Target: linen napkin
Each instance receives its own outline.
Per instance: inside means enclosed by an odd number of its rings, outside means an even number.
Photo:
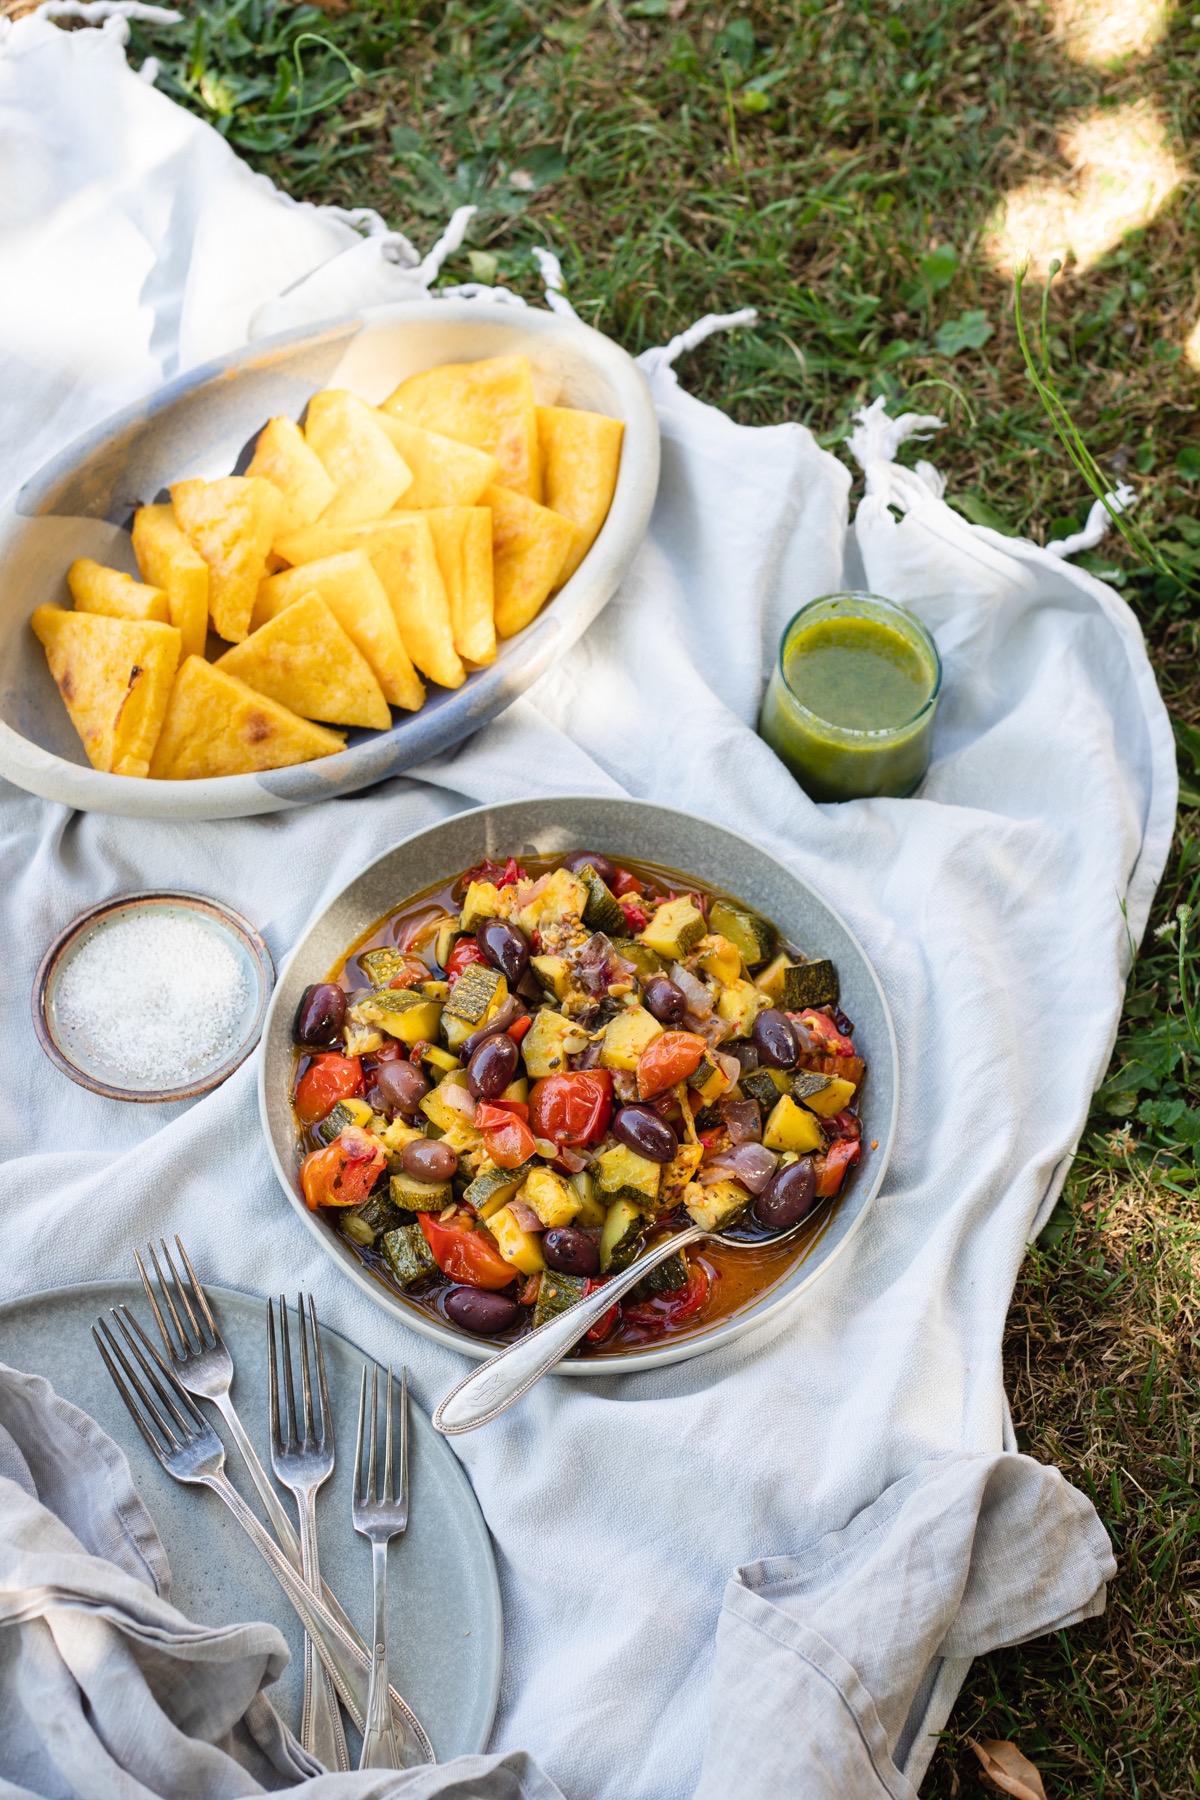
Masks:
[[[251,917],[281,960],[310,917],[387,845],[467,804],[562,791],[633,794],[686,808],[748,833],[831,898],[860,936],[889,996],[899,1040],[901,1119],[887,1184],[854,1247],[785,1316],[721,1351],[644,1375],[549,1379],[497,1424],[457,1443],[497,1545],[508,1640],[495,1744],[524,1747],[573,1800],[684,1800],[718,1771],[729,1794],[778,1792],[777,1771],[716,1734],[703,1772],[706,1724],[761,1673],[773,1708],[758,1732],[793,1771],[822,1765],[843,1794],[872,1793],[861,1760],[863,1693],[874,1693],[873,1776],[900,1794],[918,1787],[970,1654],[1094,1608],[1108,1572],[1091,1513],[1049,1472],[1012,1452],[999,1363],[1004,1316],[1026,1240],[1053,1205],[1116,1031],[1131,938],[1140,936],[1169,845],[1176,793],[1172,738],[1134,617],[1111,589],[1034,548],[973,528],[876,441],[862,443],[870,494],[848,527],[849,470],[795,423],[752,431],[688,397],[661,353],[643,359],[663,430],[663,478],[647,541],[621,590],[573,652],[491,727],[409,778],[290,816],[183,827],[73,814],[7,789],[0,797],[5,882],[0,921],[8,983],[0,1002],[14,1104],[0,1122],[6,1295],[128,1268],[149,1232],[180,1230],[202,1275],[259,1290],[311,1286],[324,1318],[379,1356],[407,1362],[427,1408],[464,1372],[461,1358],[395,1325],[339,1280],[279,1196],[260,1138],[251,1065],[192,1107],[119,1109],[69,1085],[40,1056],[28,1024],[28,987],[46,941],[86,904],[136,887],[177,885],[214,893]],[[126,70],[115,33],[59,33],[37,18],[14,27],[0,49],[0,125],[14,172],[0,225],[7,336],[0,348],[3,477],[11,482],[93,420],[188,363],[189,345],[232,346],[288,283],[293,320],[304,311],[302,277],[320,268],[319,305],[352,309],[364,257],[337,220],[276,197],[207,132]],[[947,673],[930,776],[915,799],[814,807],[752,730],[781,627],[807,598],[865,583],[913,607],[937,636]],[[880,1587],[835,1556],[829,1605],[730,1580],[730,1570],[812,1554],[921,1469],[960,1498],[890,1511],[879,1562],[898,1578],[926,1557],[946,1598],[890,1637],[886,1671],[870,1657]],[[856,1670],[858,1700],[796,1705],[798,1659],[778,1661],[798,1622]],[[52,296],[66,269],[82,266],[103,332]],[[777,1608],[772,1631],[745,1629],[749,1599]],[[965,1604],[988,1629],[953,1630]]]

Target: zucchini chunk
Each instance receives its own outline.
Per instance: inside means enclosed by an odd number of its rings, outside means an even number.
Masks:
[[[761,992],[750,982],[740,978],[725,985],[717,1000],[717,1015],[732,1027],[732,1037],[741,1039],[749,1037],[761,1003]]]
[[[731,1083],[719,1066],[706,1054],[688,1081],[688,1085],[700,1098],[706,1106],[711,1105],[718,1098],[727,1091]]]
[[[493,883],[485,882],[472,882],[468,887],[463,903],[459,924],[464,934],[474,934],[480,925],[488,919],[500,916],[500,893]]]
[[[532,1209],[547,1229],[571,1223],[580,1210],[580,1199],[567,1180],[548,1168],[535,1166],[521,1189],[519,1197]]]
[[[364,953],[359,958],[360,965],[374,988],[386,988],[389,981],[403,970],[406,960],[404,953],[392,947],[380,947]]]
[[[823,1150],[825,1141],[819,1126],[811,1113],[800,1106],[787,1094],[780,1098],[767,1121],[763,1132],[763,1144],[767,1149],[779,1152],[793,1150],[802,1154]]]
[[[532,1323],[534,1329],[565,1311],[584,1297],[587,1285],[586,1278],[545,1270],[541,1275]]]
[[[356,1004],[350,1013],[355,1022],[374,1027],[411,1046],[422,1039],[430,1039],[436,1034],[443,1009],[440,1003],[412,989],[391,989],[385,988]]]
[[[644,1211],[657,1205],[663,1166],[644,1158],[624,1144],[617,1144],[602,1152],[594,1161],[593,1166],[601,1193],[612,1199],[626,1199]]]
[[[631,1292],[629,1298],[633,1303],[650,1298],[658,1294],[675,1292],[687,1285],[689,1276],[688,1265],[683,1252],[676,1251],[661,1263],[652,1268]]]
[[[461,1067],[460,1059],[452,1052],[444,1049],[433,1043],[426,1043],[421,1052],[421,1060],[444,1072],[453,1072]]]
[[[570,964],[563,958],[556,955],[533,955],[530,959],[530,967],[541,985],[558,1000],[564,1000],[570,986],[571,974]]]
[[[372,1247],[379,1236],[410,1222],[406,1212],[394,1206],[388,1194],[382,1191],[372,1194],[355,1208],[345,1210],[339,1221],[344,1234],[363,1247]]]
[[[553,872],[545,889],[517,913],[514,923],[528,936],[541,926],[559,922],[568,917],[581,918],[588,898],[588,891],[580,876],[561,868]]]
[[[617,1199],[609,1206],[602,1232],[600,1248],[600,1267],[602,1272],[620,1271],[636,1258],[646,1227],[646,1221],[638,1209],[627,1199]]]
[[[852,1082],[838,1077],[825,1077],[825,1087],[805,1098],[805,1103],[809,1109],[822,1118],[829,1118],[847,1106],[854,1095],[855,1087]],[[794,1093],[796,1084],[792,1084]]]
[[[464,1037],[484,1022],[487,1015],[495,1011],[507,996],[507,984],[503,975],[486,964],[474,962],[467,965],[455,983],[445,1006],[445,1017],[467,1026]]]
[[[814,1100],[832,1085],[833,1078],[827,1075],[802,1069],[792,1074],[790,1082],[790,1090],[794,1098],[810,1107],[813,1111],[822,1111],[820,1107],[814,1104]],[[834,1107],[831,1111],[838,1111],[839,1107]]]
[[[639,941],[668,961],[681,961],[687,954],[707,933],[707,927],[702,913],[691,899],[686,896],[660,904],[649,923],[639,935]]]
[[[709,1231],[719,1230],[729,1223],[751,1203],[752,1195],[736,1181],[726,1180],[704,1187],[694,1183],[688,1190],[685,1203],[688,1213],[696,1224]]]
[[[400,1287],[406,1289],[414,1286],[428,1276],[438,1272],[437,1264],[418,1224],[411,1223],[388,1232],[383,1239],[383,1253],[393,1276]]]
[[[453,1202],[453,1187],[450,1181],[432,1183],[420,1181],[404,1170],[390,1176],[390,1195],[392,1203],[400,1209],[413,1212],[440,1212]]]
[[[364,1099],[348,1098],[338,1101],[327,1116],[315,1128],[315,1135],[326,1145],[331,1144],[346,1127],[354,1126],[369,1129],[373,1110]]]
[[[637,1069],[639,1058],[648,1045],[663,1033],[663,1027],[648,1010],[639,1005],[623,1008],[607,1025],[601,1050],[600,1061],[602,1067],[633,1072]]]
[[[538,1079],[564,1071],[570,1051],[587,1047],[587,1037],[574,1022],[555,1011],[543,1008],[536,1014],[533,1024],[521,1042],[521,1051],[528,1076]]]
[[[538,1234],[525,1231],[506,1204],[488,1220],[488,1227],[495,1239],[502,1257],[513,1265],[515,1271],[528,1276],[540,1273],[546,1267]]]
[[[742,1076],[739,1084],[746,1095],[756,1100],[769,1113],[777,1103],[780,1095],[788,1092],[789,1082],[783,1071],[761,1068]]]
[[[741,980],[743,961],[740,950],[731,941],[720,934],[710,934],[701,940],[698,949],[699,968],[724,984],[729,985]]]
[[[485,1221],[516,1195],[535,1166],[532,1160],[512,1170],[494,1167],[475,1177],[463,1194],[463,1199]]]
[[[665,973],[667,966],[662,957],[643,943],[627,937],[612,938],[614,950],[625,960],[632,963],[639,979],[644,982],[654,975]]]
[[[586,1169],[570,1176],[570,1182],[580,1202],[574,1223],[580,1228],[598,1228],[603,1226],[606,1214],[606,1205],[597,1195],[595,1178],[590,1170]]]
[[[753,969],[765,962],[772,954],[775,943],[775,929],[765,920],[748,909],[739,908],[726,901],[716,901],[710,909],[709,929],[729,939],[739,950],[748,968]]]
[[[800,1011],[806,1008],[837,1004],[840,996],[839,978],[834,964],[828,958],[789,966],[784,973],[781,1005],[788,1011]]]
[[[662,1167],[658,1203],[660,1211],[672,1210],[681,1202],[685,1189],[691,1181],[703,1158],[704,1144],[691,1144],[681,1144],[671,1162]]]
[[[624,913],[608,886],[589,863],[578,872],[587,890],[587,896],[582,915],[582,923],[591,931],[604,933],[611,938],[613,934],[622,932],[625,928]]]

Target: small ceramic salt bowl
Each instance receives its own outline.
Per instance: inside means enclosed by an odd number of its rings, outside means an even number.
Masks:
[[[43,1050],[67,1077],[98,1095],[131,1102],[163,1103],[194,1098],[217,1087],[247,1058],[259,1040],[274,981],[274,967],[267,946],[247,920],[217,901],[183,891],[140,892],[101,903],[80,915],[50,944],[37,971],[32,994],[33,1027]]]

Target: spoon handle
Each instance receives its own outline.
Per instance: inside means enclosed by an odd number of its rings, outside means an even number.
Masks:
[[[519,1338],[478,1367],[444,1397],[433,1415],[433,1424],[444,1436],[469,1432],[495,1419],[521,1398],[554,1367],[619,1298],[638,1283],[648,1271],[686,1245],[707,1234],[695,1224],[655,1245],[595,1292],[526,1336]],[[597,1373],[603,1372],[603,1363],[596,1364]]]

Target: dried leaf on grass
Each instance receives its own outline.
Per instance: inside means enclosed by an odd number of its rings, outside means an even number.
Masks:
[[[979,1761],[985,1783],[996,1791],[1012,1796],[1017,1800],[1048,1800],[1039,1772],[1033,1764],[1010,1742],[999,1740],[986,1740],[980,1742],[969,1738],[968,1743]]]

